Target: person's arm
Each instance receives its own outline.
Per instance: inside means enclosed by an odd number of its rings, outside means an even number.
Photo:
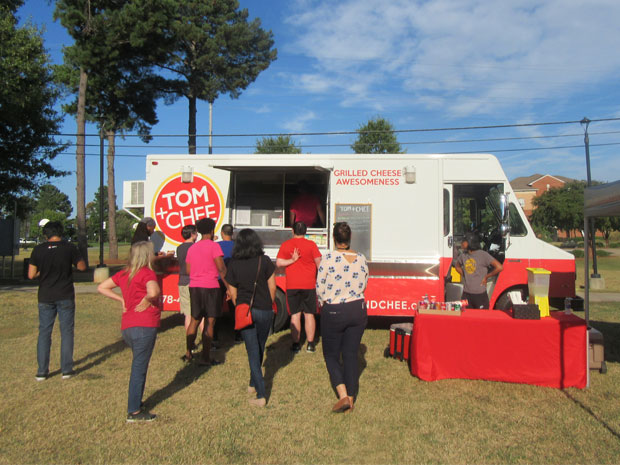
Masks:
[[[39,276],[39,272],[37,266],[33,265],[34,264],[29,264],[28,271],[28,278],[32,280],[38,277]]]
[[[503,266],[498,260],[494,259],[491,263],[492,268],[493,266],[493,270],[484,277],[482,283],[483,286],[486,286],[487,280],[492,277],[497,275],[503,270]]]
[[[295,222],[295,218],[296,216],[294,210],[290,210],[289,215],[289,225],[292,227]]]
[[[457,272],[462,276],[464,276],[464,272],[460,262],[461,262],[461,257],[459,254],[459,257],[455,260],[453,265]]]
[[[275,301],[276,289],[276,287],[275,272],[268,278],[267,283],[272,302]]]
[[[227,269],[222,256],[219,256],[214,258],[214,262],[218,271],[220,277],[223,283],[227,286],[229,286],[228,285],[225,278],[226,277]]]
[[[227,287],[230,297],[234,305],[236,305],[237,297],[237,288],[229,284]]]
[[[145,310],[151,306],[156,304],[160,294],[160,288],[157,281],[148,281],[146,284],[146,294],[140,302],[135,308],[134,311],[141,312]]]
[[[324,301],[324,297],[326,286],[323,282],[327,276],[327,269],[324,264],[319,266],[317,271],[316,286],[316,291],[319,302],[321,305]]]
[[[121,303],[123,308],[123,312],[127,311],[126,310],[124,300],[122,296],[118,294],[113,291],[114,288],[118,287],[111,277],[108,278],[98,285],[97,290],[100,294],[117,301]]]
[[[292,254],[290,259],[278,258],[276,260],[276,266],[279,267],[285,267],[289,266],[294,263],[298,260],[300,256],[299,249],[295,248]]]
[[[318,256],[320,257],[315,257],[314,260],[315,264],[317,268],[319,267],[322,259],[322,256]]]
[[[79,271],[86,271],[87,268],[86,265],[85,261],[82,259],[81,259],[77,262],[76,267]]]

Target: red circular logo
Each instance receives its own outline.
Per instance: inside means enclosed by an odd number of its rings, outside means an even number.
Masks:
[[[203,218],[212,218],[216,223],[216,230],[222,219],[223,205],[222,196],[216,184],[208,178],[194,172],[193,183],[182,183],[180,172],[165,180],[156,192],[152,206],[152,216],[156,220],[158,229],[165,234],[167,242],[177,245],[184,242],[181,233],[183,226],[194,223]]]

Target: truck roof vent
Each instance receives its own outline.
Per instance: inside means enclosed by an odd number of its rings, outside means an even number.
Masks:
[[[137,181],[123,181],[123,208],[144,208],[144,185],[145,181],[141,180]]]

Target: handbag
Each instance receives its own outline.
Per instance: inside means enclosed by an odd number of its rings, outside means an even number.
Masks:
[[[254,284],[252,295],[249,305],[244,303],[239,304],[235,306],[235,330],[240,330],[247,327],[252,325],[253,323],[251,312],[257,285],[259,275],[262,256],[259,256],[258,267],[256,277]]]

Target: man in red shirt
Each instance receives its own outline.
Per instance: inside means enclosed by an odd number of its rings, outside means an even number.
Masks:
[[[306,181],[302,180],[298,185],[298,194],[294,199],[291,204],[289,215],[289,224],[293,226],[295,222],[301,222],[305,223],[307,227],[313,227],[316,225],[317,217],[320,221],[321,225],[325,225],[325,214],[319,198],[313,193],[311,191],[310,187]]]
[[[293,343],[290,350],[296,353],[300,351],[301,313],[304,312],[304,324],[308,343],[307,352],[315,352],[315,332],[316,326],[315,315],[317,311],[316,284],[316,275],[318,266],[321,260],[321,254],[314,242],[304,238],[307,228],[305,223],[297,221],[293,226],[293,237],[282,244],[277,255],[276,263],[277,267],[286,267],[287,302],[291,316],[291,332]]]

